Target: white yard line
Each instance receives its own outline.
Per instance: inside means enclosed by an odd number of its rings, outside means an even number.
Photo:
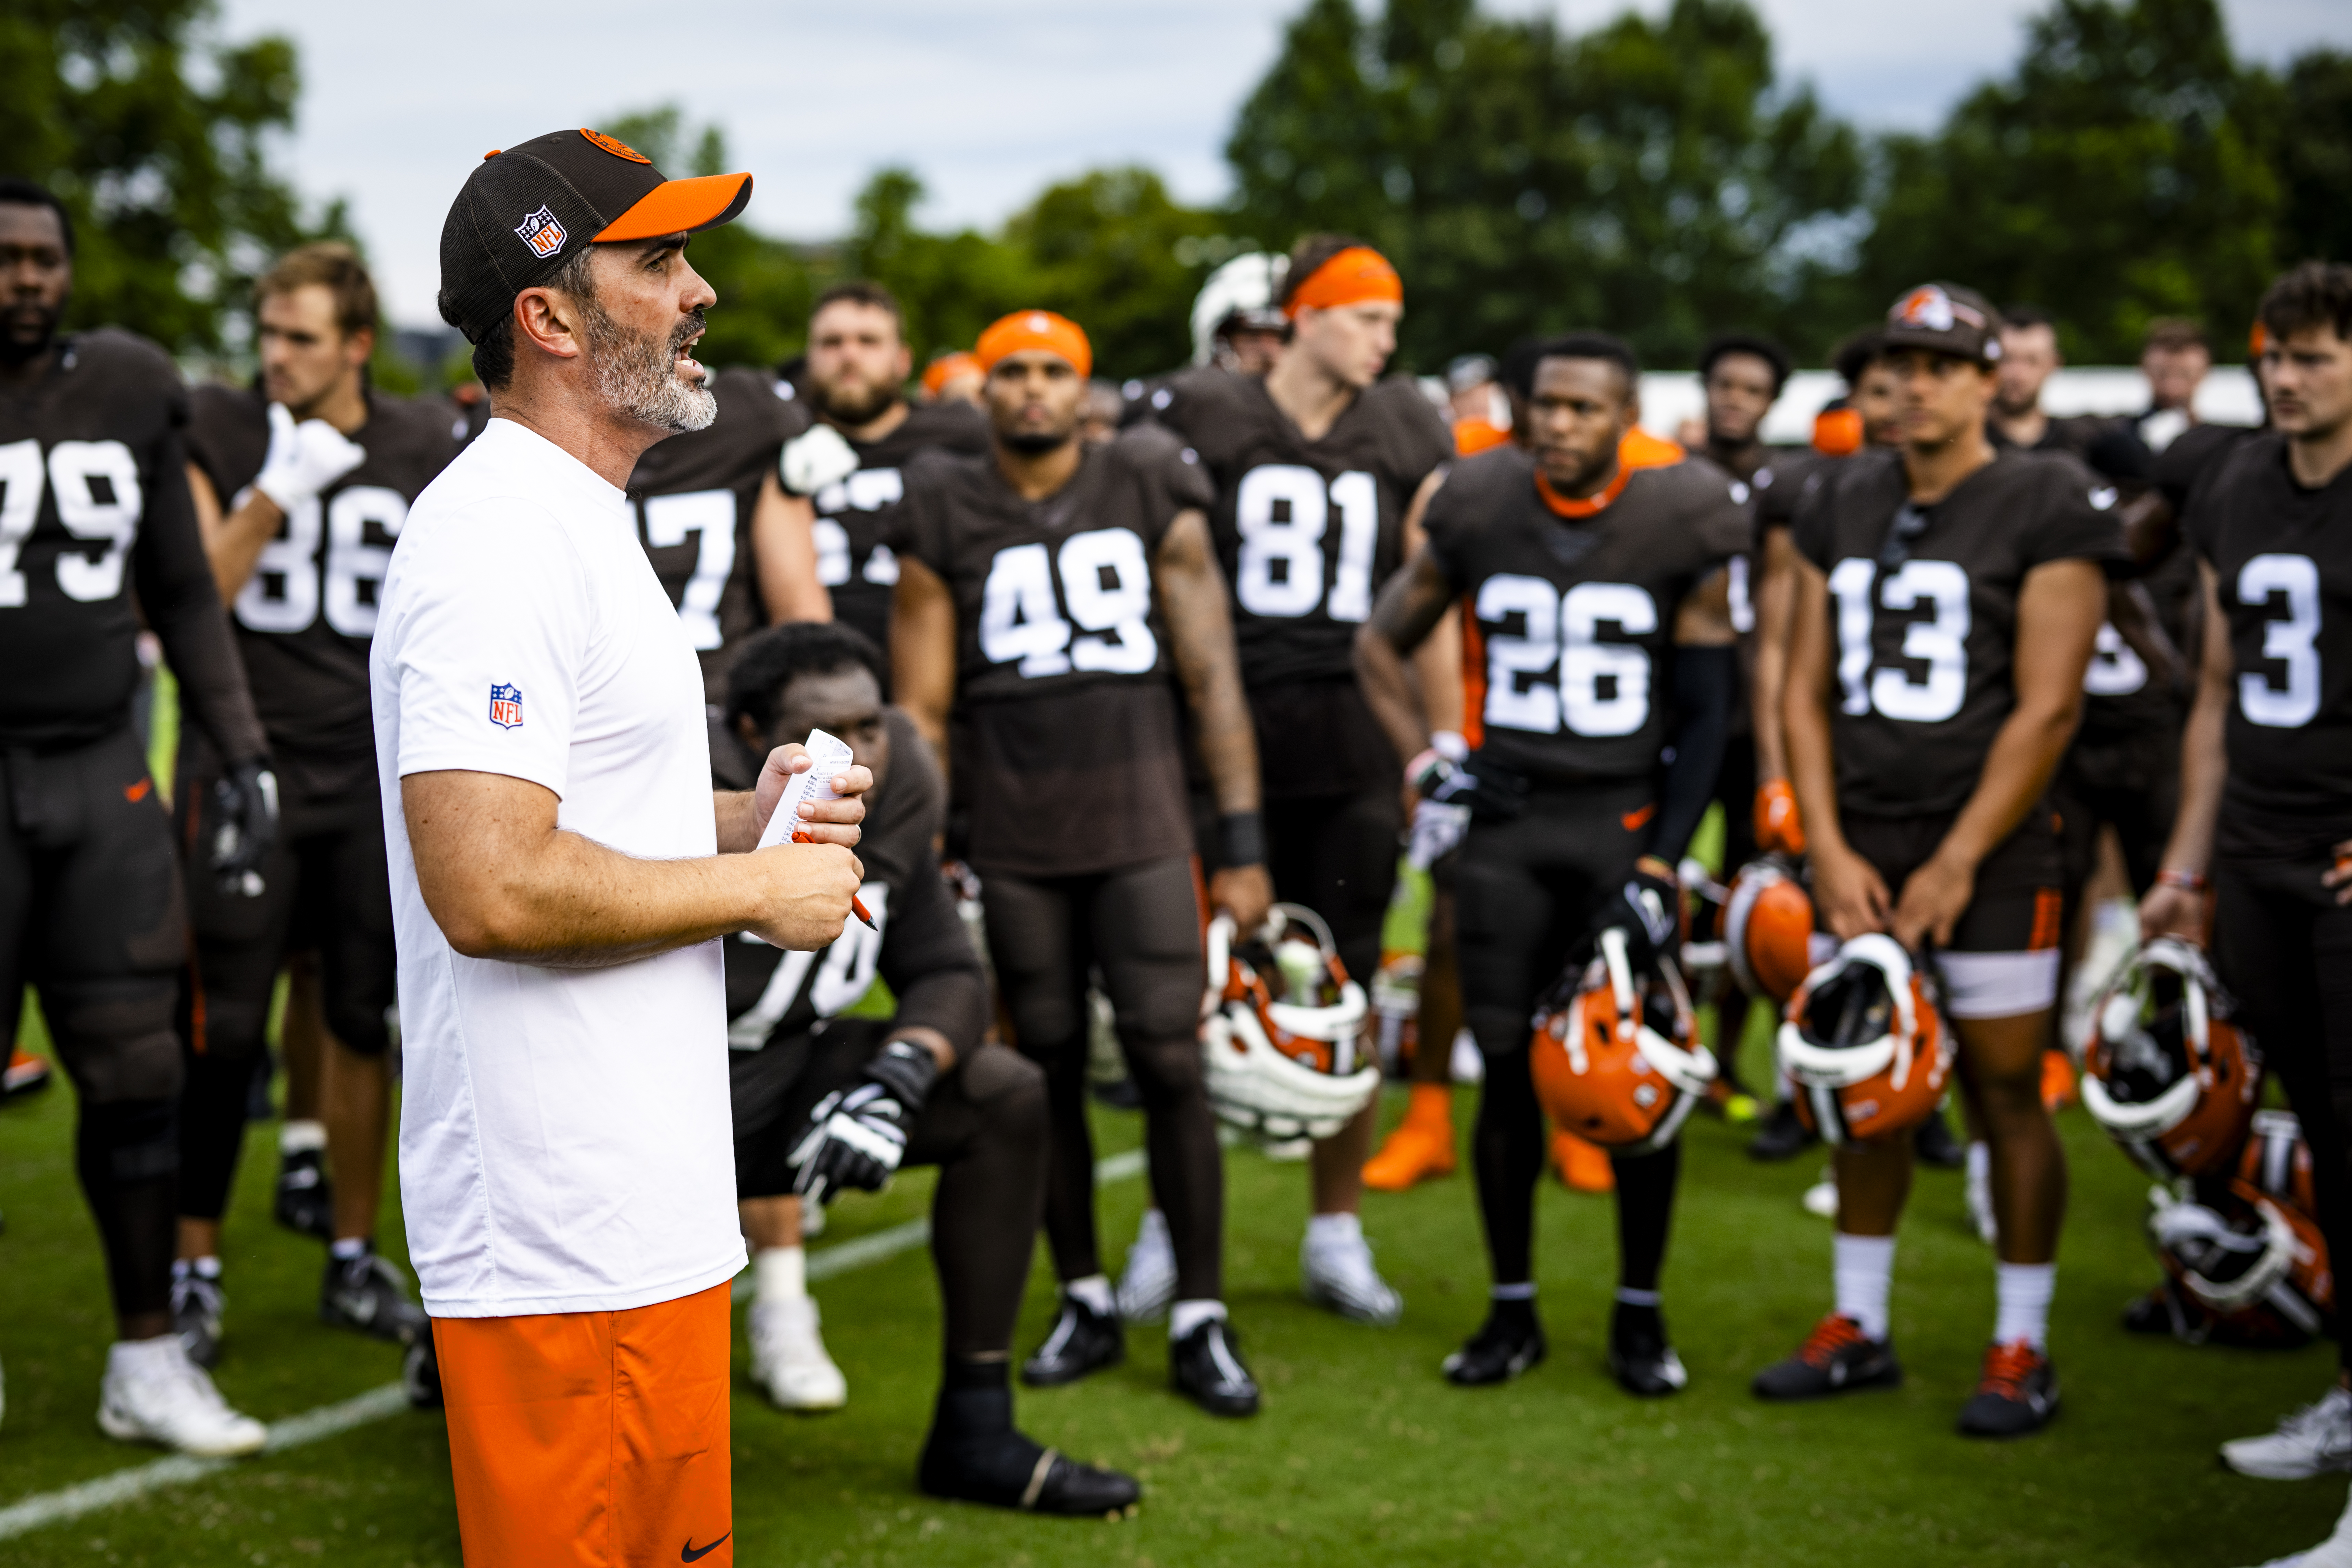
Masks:
[[[233,1468],[237,1460],[173,1456],[49,1492],[32,1495],[0,1510],[0,1541],[137,1500],[160,1489],[205,1479]],[[325,1439],[397,1414],[407,1408],[402,1386],[394,1382],[271,1425],[266,1452],[280,1452]],[[875,1265],[928,1242],[930,1222],[923,1217],[847,1241],[811,1251],[807,1277],[814,1281]],[[1108,1156],[1097,1165],[1097,1185],[1131,1178],[1142,1172],[1144,1156],[1139,1149]],[[739,1301],[751,1293],[749,1270],[736,1279],[732,1293]]]

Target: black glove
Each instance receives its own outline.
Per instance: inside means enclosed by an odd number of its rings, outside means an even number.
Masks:
[[[1433,754],[1412,781],[1423,797],[1439,804],[1467,806],[1475,820],[1505,823],[1517,818],[1524,810],[1528,784],[1523,776],[1475,753],[1459,764]]]
[[[823,1203],[829,1189],[877,1191],[885,1186],[901,1162],[911,1126],[938,1075],[937,1060],[929,1049],[912,1041],[893,1040],[866,1067],[861,1082],[826,1095],[811,1111],[809,1127],[787,1162],[797,1170],[795,1191],[808,1202]]]
[[[214,831],[210,867],[225,894],[257,897],[265,890],[260,870],[276,839],[278,814],[278,782],[265,759],[253,759],[235,765],[215,785]]]
[[[1606,902],[1595,922],[1595,931],[1613,926],[1623,930],[1627,937],[1629,960],[1636,969],[1648,965],[1660,952],[1672,953],[1679,927],[1679,890],[1676,882],[1637,862],[1616,896]]]

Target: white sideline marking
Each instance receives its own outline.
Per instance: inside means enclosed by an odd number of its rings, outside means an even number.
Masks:
[[[136,1500],[158,1489],[199,1480],[233,1468],[238,1460],[175,1455],[49,1492],[31,1496],[0,1510],[0,1541]],[[277,1453],[319,1441],[400,1413],[408,1407],[401,1384],[394,1383],[270,1425],[265,1452]],[[925,1244],[929,1235],[929,1218],[920,1218],[814,1251],[808,1258],[807,1276],[813,1282],[868,1267]],[[1112,1154],[1097,1164],[1097,1184],[1102,1185],[1139,1175],[1145,1161],[1141,1150]],[[751,1275],[748,1269],[733,1283],[732,1297],[740,1301],[751,1294]]]

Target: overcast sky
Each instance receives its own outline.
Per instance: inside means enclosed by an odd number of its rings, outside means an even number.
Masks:
[[[757,178],[748,220],[768,232],[811,239],[844,232],[852,196],[877,165],[898,161],[918,169],[933,195],[924,222],[994,225],[1053,179],[1108,163],[1140,162],[1160,170],[1185,199],[1213,201],[1228,190],[1221,148],[1236,107],[1278,51],[1282,25],[1303,0],[1189,0],[1181,5],[1120,5],[1114,0],[873,0],[858,5],[704,0],[680,12],[640,0],[571,0],[561,5],[419,0],[362,8],[300,0],[226,0],[224,31],[232,39],[276,30],[298,41],[304,81],[298,129],[283,155],[310,197],[347,196],[395,323],[435,323],[438,233],[452,194],[483,153],[545,131],[669,102],[726,131],[736,163]],[[1810,78],[1833,110],[1870,127],[1928,127],[1974,82],[2009,65],[2034,0],[1762,0],[1785,78]],[[2352,47],[2352,7],[2336,0],[2223,0],[2240,52],[2276,61],[2316,42]],[[1580,0],[1552,7],[1580,31],[1625,8],[1621,1]],[[1546,0],[1487,0],[1494,9],[1526,13]]]

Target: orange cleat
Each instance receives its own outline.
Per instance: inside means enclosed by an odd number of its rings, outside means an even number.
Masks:
[[[0,1099],[30,1093],[47,1087],[51,1080],[52,1071],[49,1062],[40,1056],[17,1048],[11,1052],[4,1070],[0,1070]]]
[[[2062,1050],[2051,1049],[2043,1052],[2041,1096],[2046,1109],[2053,1113],[2077,1104],[2079,1099],[2074,1069],[2069,1056]]]
[[[1378,1191],[1402,1192],[1422,1181],[1450,1175],[1455,1168],[1454,1134],[1451,1110],[1451,1086],[1443,1084],[1413,1083],[1407,1113],[1377,1152],[1361,1169],[1364,1184]]]
[[[1552,1159],[1563,1183],[1574,1191],[1591,1194],[1612,1193],[1615,1185],[1613,1168],[1606,1152],[1594,1143],[1566,1131],[1555,1131],[1552,1142]]]

